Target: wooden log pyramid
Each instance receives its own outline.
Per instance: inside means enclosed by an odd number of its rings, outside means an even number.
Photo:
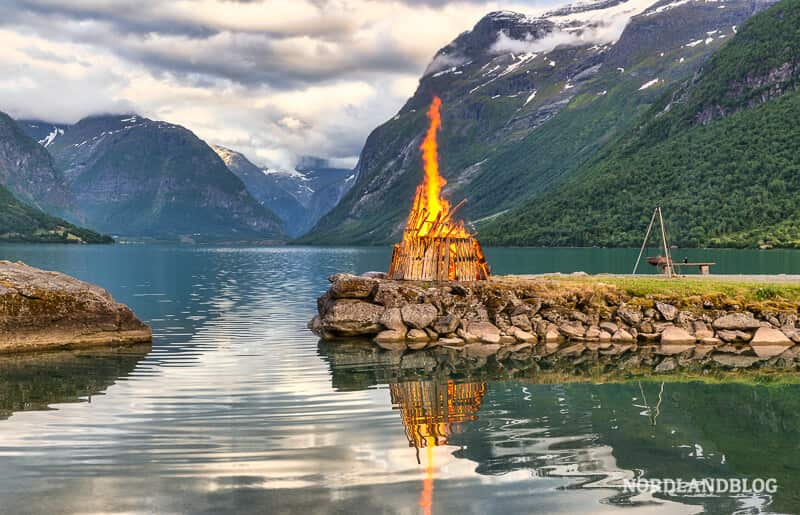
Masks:
[[[463,223],[453,221],[452,216],[463,202],[450,211],[448,204],[431,220],[424,205],[424,188],[419,186],[416,193],[414,204],[408,218],[402,241],[394,245],[393,253],[389,271],[389,277],[398,280],[463,281],[485,280],[489,278],[490,271],[479,242],[464,227]]]

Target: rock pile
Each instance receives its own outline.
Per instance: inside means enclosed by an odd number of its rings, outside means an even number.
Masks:
[[[647,367],[663,372],[692,365],[737,368],[771,365],[781,368],[795,368],[800,362],[800,332],[796,306],[792,312],[755,313],[702,301],[688,307],[646,296],[635,297],[607,288],[579,288],[560,290],[556,296],[541,288],[546,279],[498,280],[469,283],[427,283],[392,281],[375,272],[360,276],[339,273],[331,277],[331,287],[318,301],[318,313],[308,326],[324,340],[367,337],[384,349],[395,351],[416,350],[443,347],[477,359],[535,359],[544,363],[569,360],[575,364],[614,363],[618,368]]]

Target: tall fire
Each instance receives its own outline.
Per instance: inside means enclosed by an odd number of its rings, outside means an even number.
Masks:
[[[435,96],[428,110],[429,126],[420,147],[425,173],[423,181],[417,188],[412,207],[408,217],[402,241],[394,246],[389,272],[390,278],[405,280],[468,281],[489,279],[490,271],[479,243],[465,228],[463,221],[454,219],[454,214],[463,205],[464,201],[452,208],[447,200],[441,198],[441,191],[446,181],[439,173],[437,133],[441,127],[441,98]]]

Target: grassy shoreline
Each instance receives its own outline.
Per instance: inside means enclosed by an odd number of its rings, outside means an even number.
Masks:
[[[536,284],[541,291],[560,296],[570,292],[579,293],[616,294],[646,301],[672,302],[679,306],[694,307],[710,304],[718,307],[747,309],[761,312],[774,311],[797,311],[800,304],[800,276],[794,279],[783,276],[730,276],[684,276],[670,279],[662,276],[586,275],[568,275],[549,274],[533,276],[517,275],[494,276],[491,281],[512,287],[524,284]]]

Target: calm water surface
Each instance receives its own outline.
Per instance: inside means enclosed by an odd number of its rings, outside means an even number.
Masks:
[[[226,248],[147,246],[79,247],[47,246],[3,246],[0,257],[61,271],[102,285],[154,327],[154,346],[110,352],[86,351],[0,358],[0,512],[5,513],[610,513],[800,513],[800,387],[647,383],[615,385],[537,384],[536,374],[502,370],[455,372],[426,353],[400,356],[355,343],[321,344],[305,327],[332,272],[386,269],[388,249]],[[638,251],[590,249],[488,249],[487,255],[496,273],[572,272],[629,272]],[[631,495],[620,489],[624,479],[639,478],[775,478],[779,491],[768,495],[671,496]],[[680,251],[674,257],[717,260],[719,273],[800,273],[800,253],[787,251]]]

